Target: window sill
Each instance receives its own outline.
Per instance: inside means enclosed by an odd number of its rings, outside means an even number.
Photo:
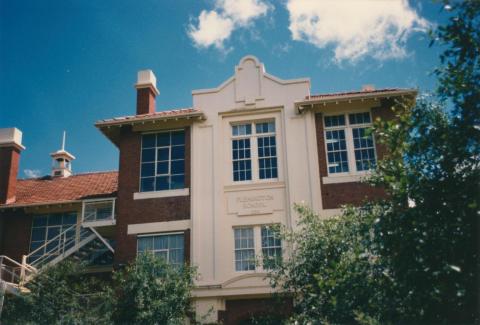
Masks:
[[[322,180],[323,184],[331,184],[344,183],[359,182],[366,177],[369,176],[369,173],[362,173],[360,174],[350,175],[332,176],[322,177]]]
[[[166,190],[162,191],[142,192],[137,192],[133,194],[133,199],[136,200],[146,199],[159,198],[175,197],[180,196],[188,196],[190,193],[189,188],[182,188],[184,189]]]

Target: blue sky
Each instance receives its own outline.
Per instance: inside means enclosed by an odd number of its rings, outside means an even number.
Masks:
[[[440,5],[426,1],[411,2],[390,0],[371,2],[354,1],[264,0],[195,0],[191,1],[147,0],[86,1],[82,0],[0,0],[0,128],[17,127],[23,131],[23,142],[27,149],[22,153],[19,177],[50,172],[50,153],[60,148],[62,131],[67,130],[67,149],[78,158],[73,163],[74,172],[113,170],[118,169],[118,150],[92,126],[99,119],[134,114],[136,95],[134,86],[137,71],[148,68],[154,71],[161,94],[157,99],[157,110],[191,106],[191,90],[217,86],[232,74],[235,65],[246,53],[260,57],[268,72],[281,78],[311,77],[312,93],[359,90],[363,84],[373,84],[377,87],[417,87],[424,92],[435,89],[435,78],[430,75],[438,60],[439,48],[428,48],[429,41],[425,30],[443,20]]]

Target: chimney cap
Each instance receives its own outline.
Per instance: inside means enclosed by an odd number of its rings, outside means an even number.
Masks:
[[[156,77],[152,70],[148,69],[145,70],[142,70],[138,71],[137,78],[137,83],[135,84],[135,88],[137,89],[142,88],[146,88],[150,87],[154,92],[157,97],[160,93],[156,86]]]
[[[12,147],[12,146],[20,150],[24,150],[25,148],[22,144],[22,133],[19,129],[15,128],[4,128],[0,129],[0,147]]]

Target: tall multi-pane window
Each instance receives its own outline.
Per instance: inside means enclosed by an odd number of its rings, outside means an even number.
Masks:
[[[184,188],[185,180],[185,130],[170,131],[150,134],[143,134],[142,139],[141,167],[140,188],[140,192],[168,190]]]
[[[152,252],[155,256],[163,258],[167,262],[175,266],[179,266],[183,265],[184,261],[184,233],[178,234],[166,234],[142,236],[138,237],[137,242],[137,254],[148,252]]]
[[[351,113],[328,116],[324,116],[325,137],[327,160],[327,165],[329,174],[358,172],[370,170],[374,168],[376,164],[376,156],[373,135],[367,131],[372,125],[369,111],[360,113]]]
[[[281,265],[282,261],[282,243],[276,226],[272,225],[266,225],[262,226],[253,226],[234,228],[234,233],[235,247],[234,252],[235,270],[240,271],[271,270]],[[257,256],[258,257],[258,261],[262,263],[257,263]]]
[[[47,253],[47,255],[56,250],[60,242],[60,237],[56,237],[71,227],[72,227],[65,235],[67,240],[74,237],[76,233],[76,228],[71,226],[77,224],[77,214],[74,212],[60,213],[36,216],[33,218],[30,247],[30,253],[38,249],[30,258],[30,262]]]
[[[375,151],[374,143],[372,134],[366,132],[368,127],[371,123],[370,115],[367,111],[363,113],[349,114],[349,122],[352,127],[352,131],[354,147],[355,162],[357,171],[361,171],[368,170],[374,168],[376,164]]]
[[[252,180],[251,143],[250,139],[252,132],[251,124],[243,124],[239,125],[232,125],[232,150],[233,172],[234,181]]]
[[[257,143],[258,151],[259,173],[259,178],[262,179],[278,178],[277,161],[276,147],[275,128],[275,124],[272,120],[271,122],[257,123],[256,125]]]
[[[233,181],[245,181],[255,179],[269,179],[278,178],[277,151],[276,143],[275,124],[274,120],[265,122],[247,123],[232,125],[232,154],[233,176]]]
[[[234,228],[235,250],[235,271],[244,271],[255,270],[255,254],[254,237],[254,233],[253,228]]]
[[[282,252],[281,239],[276,229],[270,226],[262,226],[261,231],[262,248],[263,264],[263,269],[273,269],[281,264],[282,260]]]

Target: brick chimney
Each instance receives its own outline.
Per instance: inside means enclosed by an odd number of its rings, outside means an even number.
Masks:
[[[26,148],[21,144],[22,138],[22,132],[15,128],[4,128],[0,130],[0,204],[10,203],[15,201],[17,177],[19,167],[20,153]]]
[[[136,114],[139,115],[146,114],[150,114],[155,112],[155,97],[160,94],[156,86],[156,78],[154,74],[151,70],[143,70],[138,72],[138,78],[135,87],[137,90],[137,103]]]

